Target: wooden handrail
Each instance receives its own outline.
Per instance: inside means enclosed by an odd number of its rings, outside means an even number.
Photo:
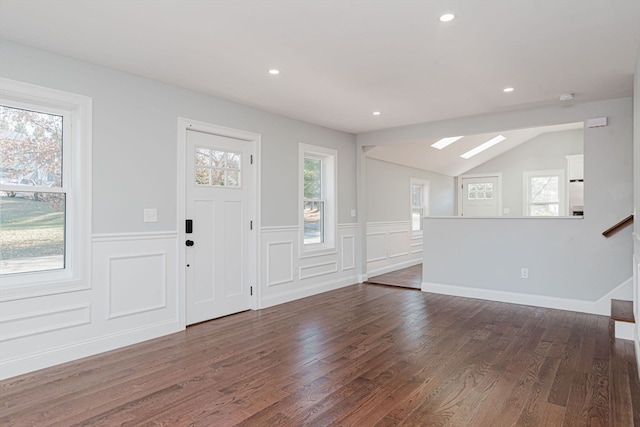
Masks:
[[[627,225],[633,223],[634,218],[634,214],[630,215],[613,226],[606,230],[602,233],[603,236],[608,237],[615,233]]]

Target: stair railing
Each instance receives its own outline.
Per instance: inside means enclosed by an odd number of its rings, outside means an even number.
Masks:
[[[611,227],[603,232],[602,235],[607,238],[619,231],[626,226],[633,223],[634,219],[634,215],[632,214],[627,217]]]

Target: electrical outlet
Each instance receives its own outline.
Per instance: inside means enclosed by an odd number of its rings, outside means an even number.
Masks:
[[[521,278],[524,279],[528,279],[529,275],[529,273],[528,268],[521,268]]]

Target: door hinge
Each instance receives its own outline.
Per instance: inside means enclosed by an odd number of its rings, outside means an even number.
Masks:
[[[250,155],[250,164],[253,164],[253,155]]]
[[[250,221],[250,230],[253,230],[253,221]]]
[[[253,288],[251,285],[250,290],[250,296],[254,295],[253,294]]]

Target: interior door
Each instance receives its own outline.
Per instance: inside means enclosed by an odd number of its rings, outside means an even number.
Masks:
[[[249,219],[252,176],[251,163],[251,142],[192,130],[187,130],[186,145],[186,201],[185,211],[187,220],[186,231],[186,323],[192,324],[249,309],[251,305],[251,293],[248,270],[249,266],[250,230],[252,226]]]
[[[485,177],[476,177],[462,178],[462,184],[461,188],[462,194],[462,215],[467,217],[480,216],[499,216],[499,191],[498,186],[499,184],[497,176],[487,176]]]

